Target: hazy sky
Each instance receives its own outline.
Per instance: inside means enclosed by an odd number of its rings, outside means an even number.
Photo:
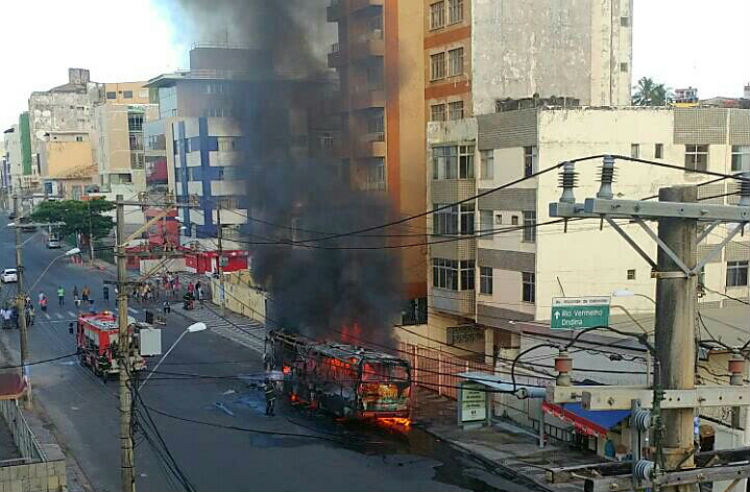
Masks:
[[[143,80],[186,65],[188,46],[176,44],[173,28],[152,0],[5,0],[0,3],[0,33],[3,47],[1,61],[3,78],[0,88],[0,129],[7,128],[27,106],[28,95],[35,90],[45,90],[67,82],[67,67],[89,68],[93,80],[103,82]],[[634,0],[634,82],[642,76],[650,76],[672,88],[698,86],[700,97],[725,96],[741,96],[744,84],[750,81],[750,0]]]

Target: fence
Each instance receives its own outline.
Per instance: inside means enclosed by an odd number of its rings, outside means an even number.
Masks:
[[[459,385],[463,378],[457,375],[464,372],[481,372],[489,374],[495,374],[500,373],[507,376],[506,380],[510,381],[509,369],[499,369],[484,363],[462,359],[438,349],[418,346],[406,343],[402,343],[400,347],[401,353],[406,353],[412,368],[412,380],[416,384],[437,392],[439,394],[457,400]],[[522,374],[517,374],[516,381],[519,385],[542,386],[549,384],[548,380]]]
[[[15,443],[23,459],[27,462],[46,461],[46,457],[44,452],[31,431],[27,423],[18,406],[17,400],[2,400],[0,403],[0,413],[6,422],[13,437]]]

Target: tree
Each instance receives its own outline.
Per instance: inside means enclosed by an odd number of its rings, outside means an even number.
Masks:
[[[101,214],[115,209],[115,204],[102,198],[96,198],[85,201],[72,200],[56,201],[45,201],[38,205],[31,216],[34,222],[61,222],[65,224],[60,226],[60,231],[63,236],[80,233],[88,238],[91,243],[90,233],[94,240],[101,239],[108,236],[114,225],[113,218]]]
[[[672,92],[662,83],[657,85],[650,77],[642,77],[634,88],[636,92],[633,96],[632,101],[632,105],[643,106],[663,106],[672,100]]]

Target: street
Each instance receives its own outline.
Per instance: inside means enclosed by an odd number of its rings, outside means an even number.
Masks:
[[[180,469],[199,490],[225,491],[248,490],[522,490],[465,458],[416,428],[406,436],[381,429],[335,423],[329,416],[312,416],[281,401],[275,418],[265,416],[263,394],[235,375],[260,375],[262,356],[209,331],[187,335],[141,391],[143,401]],[[112,491],[120,489],[120,464],[116,380],[104,383],[71,357],[30,367],[34,400],[42,403],[57,431],[96,491]],[[72,287],[88,285],[97,306],[101,307],[102,281],[111,274],[84,265],[76,265],[63,258],[55,262],[30,295],[34,303],[40,291],[51,297],[47,315],[37,310],[35,325],[29,329],[30,362],[52,359],[76,352],[73,337],[68,331],[68,323],[75,319]],[[135,430],[137,491],[182,490],[166,472],[142,432]],[[23,247],[27,285],[32,285],[49,262],[66,250],[47,250],[40,233]],[[174,311],[162,333],[164,353],[190,322]],[[13,259],[13,232],[4,227],[0,233],[0,258]],[[14,329],[1,331],[0,339],[18,362],[18,331]],[[59,308],[54,292],[60,284],[66,291],[66,304]],[[7,302],[15,293],[15,285],[2,285],[2,299]],[[137,305],[129,310],[136,318],[143,319],[143,308]],[[110,304],[114,309],[114,289],[110,289]],[[152,368],[158,359],[147,362]],[[0,267],[15,267],[10,262]]]

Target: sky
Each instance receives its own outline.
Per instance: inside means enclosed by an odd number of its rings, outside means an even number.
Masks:
[[[3,0],[0,4],[0,37],[3,48],[0,60],[3,76],[0,92],[0,130],[17,122],[18,114],[27,108],[29,94],[36,90],[46,90],[66,82],[68,67],[89,68],[93,81],[104,82],[146,80],[162,73],[186,67],[188,46],[184,43],[185,35],[175,31],[162,7],[157,6],[157,0]],[[743,87],[750,78],[750,0],[634,0],[634,29],[633,84],[644,75],[673,88],[696,86],[702,99],[717,96],[737,97],[742,95]]]

